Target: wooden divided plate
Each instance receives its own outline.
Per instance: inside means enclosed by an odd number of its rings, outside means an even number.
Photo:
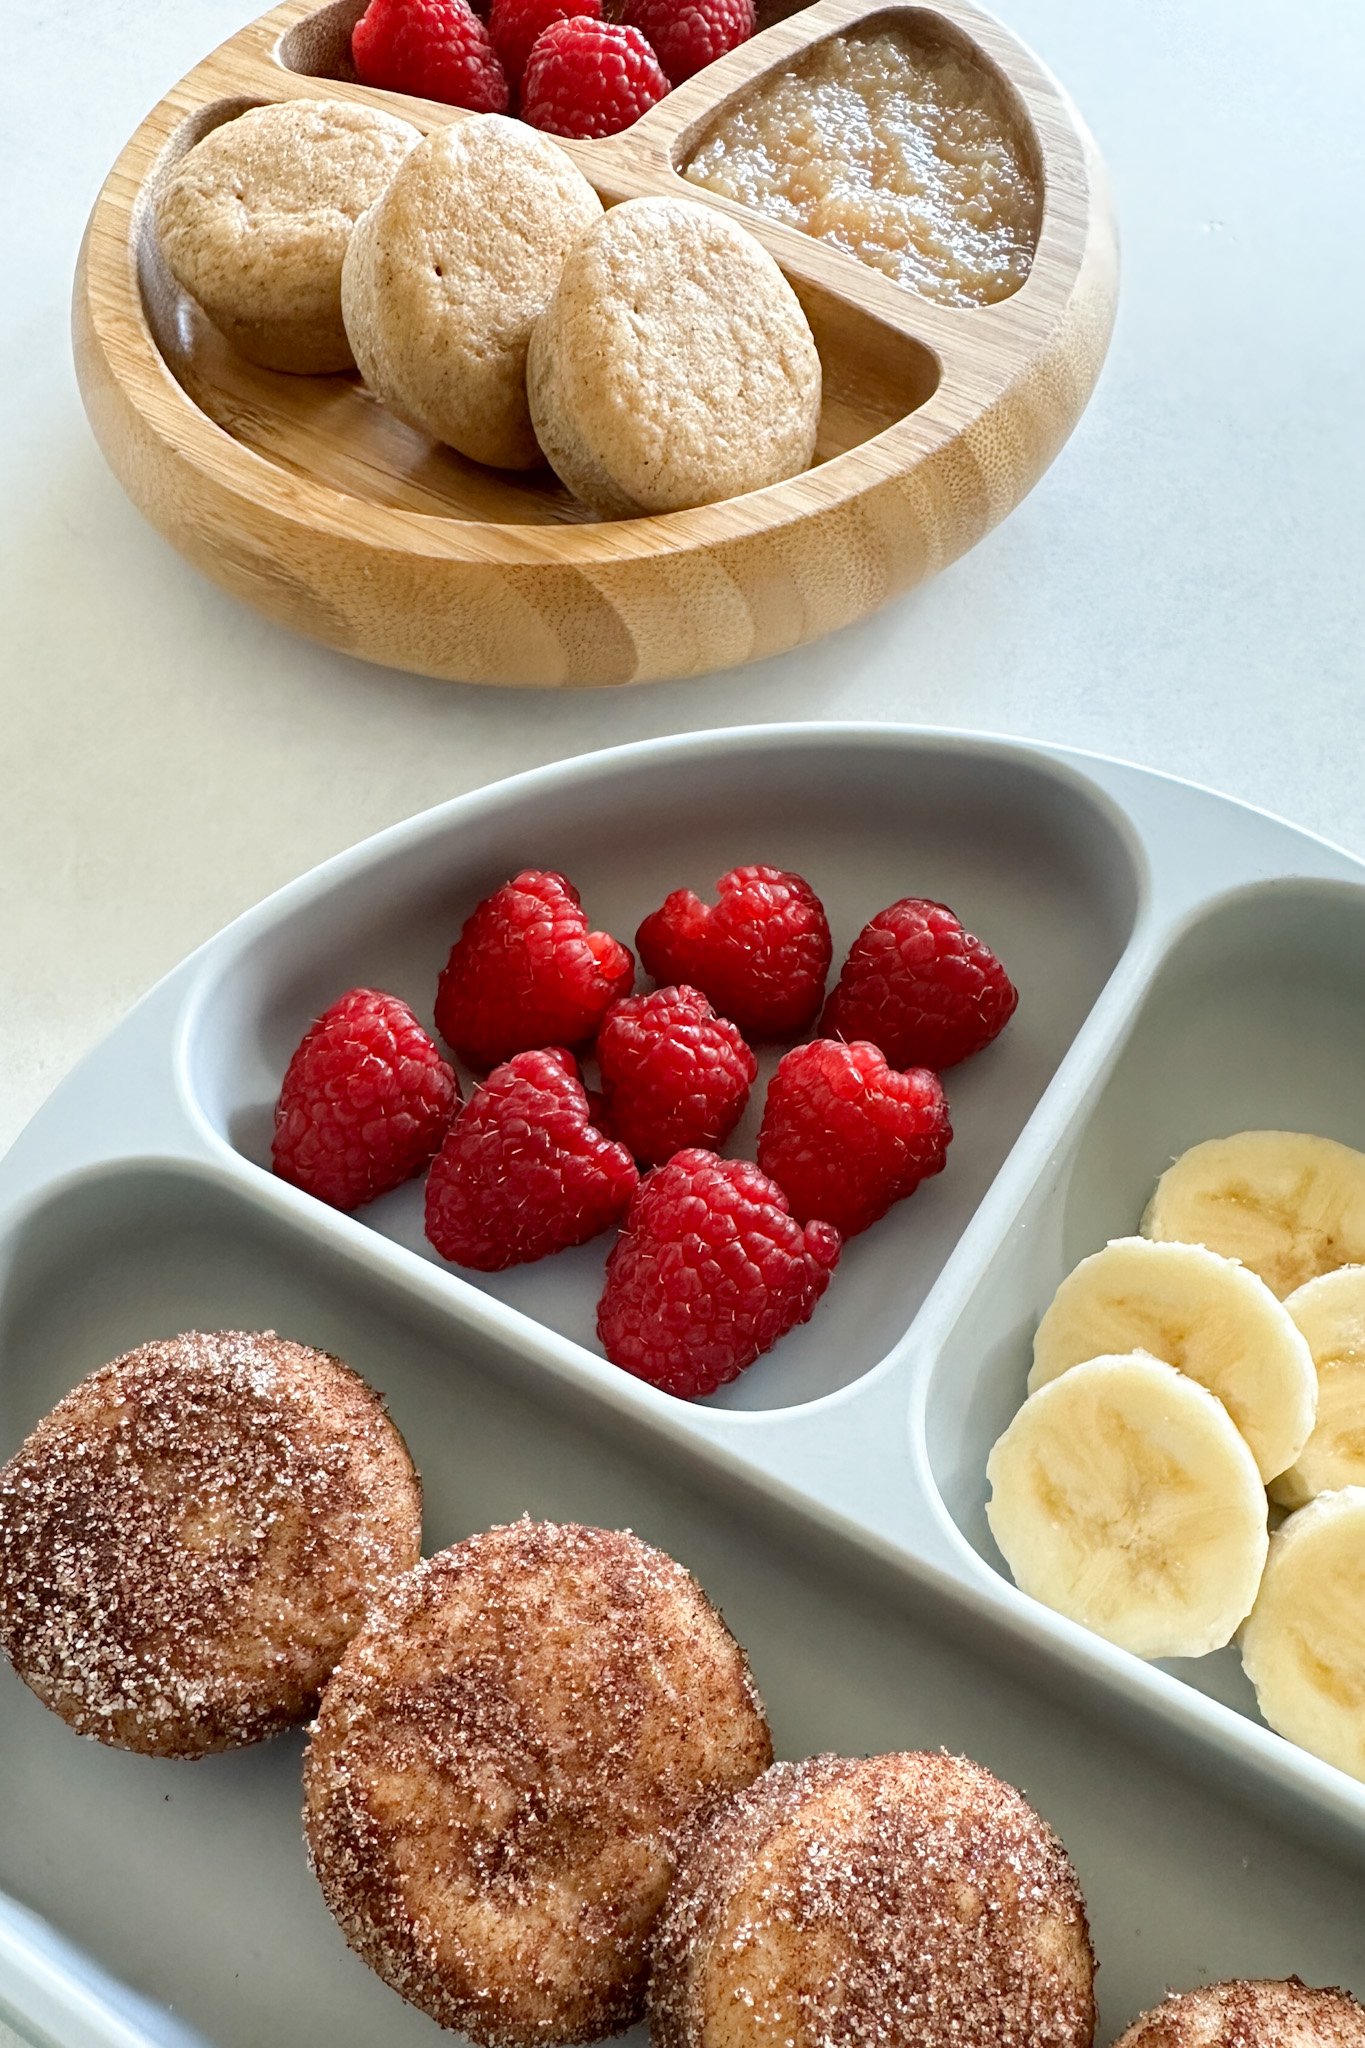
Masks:
[[[793,480],[700,509],[626,521],[596,521],[546,470],[528,478],[480,468],[400,424],[353,377],[297,378],[259,369],[236,356],[171,278],[156,246],[152,208],[159,179],[198,138],[251,105],[304,95],[374,101],[426,129],[470,115],[356,83],[348,46],[363,0],[290,0],[242,30],[190,73],[145,119],[110,174],[89,221],[74,294],[75,353],[84,401],[102,450],[135,505],[195,565],[274,620],[368,660],[445,678],[505,684],[609,684],[695,674],[787,649],[855,620],[959,556],[1020,501],[1058,451],[1088,400],[1109,341],[1116,289],[1115,236],[1096,150],[1063,91],[1005,28],[964,0],[886,9],[862,0],[824,0],[771,23],[612,139],[563,144],[606,201],[669,191],[734,211],[772,251],[802,299],[824,361],[825,401],[815,467]],[[684,181],[680,168],[716,113],[824,38],[874,20],[967,52],[1013,123],[1041,184],[1041,218],[1032,267],[1020,290],[995,304],[961,307],[932,302],[838,249]]]

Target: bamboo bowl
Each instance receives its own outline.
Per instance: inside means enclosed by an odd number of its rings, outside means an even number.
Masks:
[[[353,377],[293,378],[239,359],[168,275],[151,226],[157,182],[201,135],[253,104],[305,95],[374,101],[425,129],[469,117],[450,107],[360,86],[349,61],[349,36],[364,0],[288,0],[225,42],[157,105],[126,146],[97,199],[84,238],[73,298],[74,351],[81,392],[97,441],[132,502],[194,565],[273,620],[371,662],[452,680],[521,685],[617,684],[699,674],[791,648],[859,618],[954,560],[1019,503],[1060,449],[1088,400],[1108,345],[1116,292],[1116,243],[1099,156],[1069,100],[1027,50],[969,0],[887,8],[861,0],[822,0],[769,25],[613,138],[563,145],[606,201],[672,191],[734,213],[767,245],[801,297],[824,361],[825,401],[815,467],[794,480],[693,511],[621,521],[597,521],[547,472],[515,477],[473,465],[399,423]],[[838,250],[686,182],[678,169],[719,109],[826,36],[876,19],[959,44],[1000,76],[1041,171],[1042,217],[1031,273],[1012,298],[966,310],[931,302]]]

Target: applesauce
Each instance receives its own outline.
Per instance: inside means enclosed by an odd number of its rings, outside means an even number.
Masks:
[[[687,179],[843,249],[926,297],[961,307],[992,303],[1015,292],[1027,277],[1037,237],[1041,195],[1030,152],[999,84],[983,67],[951,47],[923,43],[897,27],[876,27],[828,38],[717,117],[684,169]]]

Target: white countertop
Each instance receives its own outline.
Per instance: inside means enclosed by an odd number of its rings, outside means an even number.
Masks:
[[[1123,232],[1124,272],[1114,348],[1091,408],[1052,471],[1007,524],[936,582],[841,636],[744,671],[673,685],[594,693],[486,691],[431,683],[364,666],[278,631],[201,579],[142,523],[105,469],[81,414],[66,339],[70,277],[86,212],[115,153],[158,94],[243,18],[251,0],[27,0],[7,15],[0,400],[0,972],[5,990],[0,1142],[6,1141],[68,1067],[161,972],[240,909],[334,850],[403,815],[520,767],[631,738],[734,722],[829,716],[913,720],[1051,738],[1114,753],[1219,785],[1365,852],[1360,722],[1365,606],[1365,299],[1358,240],[1365,179],[1357,81],[1365,58],[1365,10],[1347,0],[1302,0],[1289,17],[1273,0],[1009,0],[1004,11],[1075,94],[1109,159]]]

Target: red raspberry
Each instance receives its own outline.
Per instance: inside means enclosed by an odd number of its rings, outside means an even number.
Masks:
[[[625,999],[609,1012],[596,1046],[610,1130],[643,1163],[661,1163],[685,1147],[718,1148],[733,1130],[743,1112],[758,1066],[735,1024],[716,1015],[706,997],[684,984]]]
[[[719,879],[717,905],[707,906],[690,890],[678,889],[640,925],[636,940],[643,965],[657,982],[686,982],[704,991],[717,1010],[737,1023],[749,1038],[772,1039],[794,1036],[811,1022],[819,1007],[832,955],[829,927],[821,902],[801,876],[762,865],[734,869]]]
[[[427,1178],[425,1235],[445,1260],[482,1271],[497,1272],[588,1241],[622,1218],[639,1179],[627,1149],[603,1136],[591,1121],[589,1103],[571,1055],[559,1047],[520,1053],[490,1075],[454,1121]]]
[[[544,30],[554,23],[575,17],[601,19],[602,0],[492,0],[489,24],[491,38],[509,80],[514,86],[520,83],[532,48]]]
[[[482,901],[467,920],[440,977],[435,1006],[436,1027],[458,1055],[476,1069],[485,1070],[521,1051],[552,1045],[578,1046],[592,1039],[612,1003],[629,992],[635,974],[632,953],[604,932],[589,932],[577,890],[560,874],[526,869]]]
[[[410,94],[476,111],[504,112],[509,101],[507,80],[485,27],[465,0],[372,0],[352,31],[352,55],[359,81],[369,86]]]
[[[336,1208],[351,1211],[418,1174],[438,1148],[461,1097],[457,1078],[406,1003],[380,991],[358,987],[344,994],[313,1023],[288,1063],[276,1109],[271,1161],[276,1175]]]
[[[982,1049],[999,1034],[1017,1006],[1018,994],[1000,961],[982,941],[966,931],[947,905],[927,899],[904,898],[878,913],[856,938],[820,1022],[823,1035],[868,1040],[880,1047],[892,1067],[926,1066],[941,1071]]]
[[[704,1396],[732,1379],[795,1325],[809,1320],[841,1253],[839,1233],[824,1221],[798,1225],[777,1185],[749,1162],[722,1159],[707,1151],[689,1148],[646,1176],[632,1201],[624,1232],[609,1255],[597,1331],[608,1358],[630,1373],[680,1397]]]
[[[652,46],[671,84],[676,86],[754,35],[756,24],[753,0],[625,0],[623,18],[642,32]]]
[[[669,92],[669,83],[648,42],[635,28],[581,16],[554,23],[535,41],[522,80],[521,115],[527,123],[550,133],[581,138],[611,135],[628,127]]]
[[[952,1133],[946,1098],[938,1075],[923,1067],[897,1073],[874,1044],[821,1039],[786,1053],[769,1085],[757,1147],[759,1166],[781,1186],[795,1216],[804,1223],[818,1217],[834,1225],[845,1239],[862,1231],[927,1178],[943,1170]]]

